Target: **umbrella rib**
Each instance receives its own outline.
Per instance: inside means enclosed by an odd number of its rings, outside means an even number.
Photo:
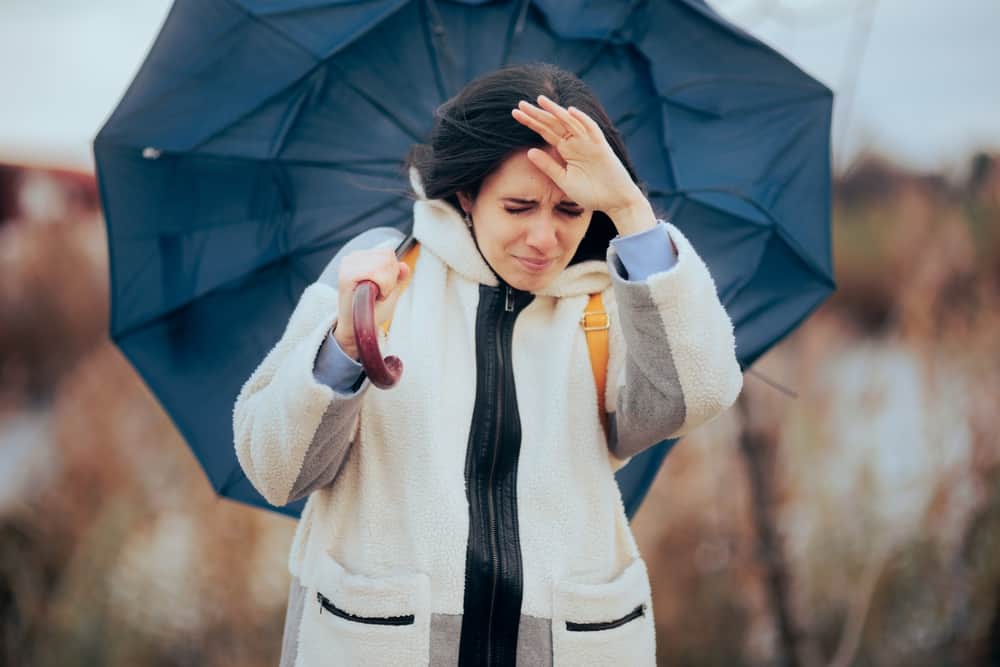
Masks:
[[[341,171],[352,173],[359,172],[352,165],[390,165],[397,166],[401,163],[399,159],[376,158],[349,160],[333,163],[321,160],[291,159],[276,157],[255,157],[239,154],[232,154],[221,152],[204,151],[193,154],[199,158],[212,159],[221,159],[230,161],[264,163],[271,162],[286,166],[320,167],[326,170]],[[135,149],[134,145],[121,143],[108,139],[104,139],[101,144],[108,147],[114,146],[130,152]],[[189,155],[190,151],[179,151],[161,150],[161,154],[183,156]],[[385,176],[387,174],[373,171],[369,175]]]
[[[316,56],[295,40],[272,24],[253,14],[234,0],[224,0],[255,23],[265,27],[275,34],[281,37],[292,46],[315,61]],[[179,80],[172,86],[161,90],[158,97],[134,109],[132,113],[139,113],[147,107],[156,105],[157,101],[167,97],[183,84],[183,80]],[[268,97],[255,107],[238,117],[230,123],[240,120],[280,93],[288,88],[285,86]],[[216,135],[225,127],[214,132],[207,138],[198,143],[195,147]],[[220,55],[219,60],[224,56]]]
[[[794,400],[800,398],[797,392],[788,388],[774,380],[770,379],[752,367],[748,367],[745,371],[756,376],[767,384],[785,394]]]
[[[352,160],[333,163],[324,161],[274,158],[259,158],[242,155],[203,152],[197,154],[197,158],[226,160],[232,162],[244,162],[264,164],[273,164],[278,167],[304,167],[322,169],[327,172],[339,172],[351,176],[366,176],[390,180],[399,180],[400,176],[399,168],[400,159],[377,158]],[[360,189],[375,192],[400,192],[395,189],[366,188],[353,184]],[[106,141],[105,145],[118,146],[131,151],[132,146],[125,146],[112,141]],[[234,224],[241,224],[246,221],[222,222],[212,226],[222,226]],[[387,169],[364,169],[364,165],[373,166],[383,166]],[[163,151],[167,154],[174,154],[170,151]]]
[[[775,234],[781,238],[785,243],[793,249],[796,254],[821,280],[826,285],[832,289],[835,289],[835,284],[831,275],[814,261],[812,255],[806,252],[795,238],[787,233],[783,226],[777,225],[775,228]]]
[[[337,245],[338,243],[336,239],[328,241],[318,240],[324,237],[317,237],[314,245],[310,247],[309,252],[314,252],[328,249]],[[409,210],[403,210],[397,218],[391,221],[389,221],[388,226],[392,226],[392,224],[401,220],[408,219],[413,213]],[[380,208],[388,208],[395,205],[396,201],[391,201]],[[365,213],[364,216],[369,215],[369,213]]]
[[[376,206],[362,212],[357,215],[338,227],[337,231],[345,229],[350,229],[353,223],[368,217],[374,214],[393,207],[398,203],[398,198],[391,198],[381,203]],[[336,245],[336,242],[320,241],[316,241],[316,245],[309,248],[309,252],[320,250]],[[408,211],[400,214],[398,219],[402,219],[412,214]]]
[[[751,83],[776,88],[809,90],[812,94],[808,97],[826,96],[830,93],[825,89],[817,91],[815,86],[809,85],[789,84],[772,80],[753,77],[733,76],[712,76],[685,81],[674,86],[661,93],[661,97],[667,97],[689,88],[715,83],[731,84],[736,83]]]
[[[794,252],[796,257],[812,270],[814,277],[818,278],[821,283],[833,290],[835,285],[825,272],[817,268],[807,255],[803,255],[797,243],[786,235],[780,226],[773,226],[770,231],[770,235],[781,241]],[[751,319],[761,312],[769,308],[769,304],[762,303],[748,313],[744,313],[742,318],[734,323],[737,329],[743,323]],[[749,286],[752,281],[748,279],[727,297],[726,302],[727,306]],[[754,276],[760,271],[766,251],[764,247],[757,256],[753,270],[747,273],[748,276]]]
[[[307,101],[311,97],[315,87],[304,88],[300,90],[290,109],[287,109],[283,115],[282,121],[276,138],[273,142],[268,152],[269,156],[273,158],[277,156],[281,151],[291,130],[297,123],[307,105]]]
[[[825,85],[811,77],[792,61],[757,38],[724,17],[710,6],[703,0],[677,0],[691,11],[700,15],[717,26],[727,31],[734,37],[757,48],[763,47],[771,56],[776,57],[786,66],[791,68],[809,82],[822,88],[832,95],[832,92]]]
[[[114,333],[113,338],[117,340],[147,327],[174,314],[191,304],[195,299],[191,299],[160,313],[151,319],[135,323]],[[384,209],[396,205],[398,198],[391,198],[359,213],[344,224],[339,229],[349,229],[351,223],[365,218]],[[296,256],[302,249],[298,249],[291,252],[279,255],[270,261],[254,267],[253,272],[260,272],[280,262],[286,261]],[[243,275],[236,277],[210,289],[196,296],[199,299],[225,287],[234,281],[247,276]],[[307,251],[312,252],[319,248],[311,247]],[[309,281],[310,277],[304,277],[305,281]]]
[[[621,128],[626,119],[635,121],[632,126],[634,129],[629,133],[623,133],[623,139],[630,139],[635,131],[642,127],[647,116],[651,116],[659,111],[660,107],[656,105],[650,105],[641,114],[632,114],[630,117],[631,112],[626,112],[625,115],[614,121],[614,126]],[[669,150],[663,150],[662,156],[665,163],[664,167],[672,181],[676,183],[676,170],[673,162],[673,158]],[[662,127],[657,131],[661,133],[660,142],[662,145]]]
[[[227,4],[246,15],[251,20],[281,37],[289,43],[313,59],[318,60],[317,56],[296,40],[290,35],[269,21],[253,13],[239,3],[235,0],[225,0]]]
[[[511,15],[512,20],[508,26],[506,36],[503,45],[502,56],[500,62],[501,66],[507,65],[514,41],[520,37],[525,25],[527,12],[530,5],[530,0],[521,0],[518,7]]]
[[[384,116],[410,137],[414,142],[420,142],[423,140],[419,131],[409,127],[403,120],[391,111],[374,97],[350,81],[339,66],[337,66],[332,63],[328,63],[329,67],[337,70],[338,73],[344,75],[342,81],[349,87],[356,92],[364,99],[377,109],[383,112]]]
[[[794,144],[803,139],[814,126],[810,123],[802,123],[793,133],[785,138],[784,146],[786,147]],[[776,151],[772,157],[764,167],[760,173],[771,173],[776,170],[776,166],[780,159],[784,157],[785,150]],[[787,170],[789,174],[788,178],[791,179],[791,174],[797,171],[799,167],[797,165],[795,169]]]
[[[710,193],[725,194],[732,196],[746,203],[756,209],[768,219],[774,226],[778,226],[778,222],[768,210],[763,207],[753,199],[741,192],[732,188],[722,187],[704,187],[700,188],[679,188],[671,190],[666,190],[654,189],[649,192],[651,196],[671,197],[680,195],[685,197],[690,194]]]
[[[251,224],[258,225],[253,218],[234,220],[227,218],[218,218],[216,222],[209,220],[211,224],[207,224],[189,229],[178,230],[168,233],[160,233],[155,237],[181,236],[188,237],[192,234],[206,231],[210,229],[214,230],[229,227]],[[114,238],[127,241],[140,240],[147,240],[153,238],[152,236],[116,234]],[[327,206],[318,206],[306,209],[297,210],[307,210],[311,213],[321,212],[328,209],[335,210],[341,210],[342,206],[335,204]],[[152,266],[160,255],[159,251],[151,250],[148,255],[147,261],[139,264],[143,266]],[[381,189],[373,188],[369,191],[401,194],[397,199],[405,195],[394,189]]]
[[[245,14],[254,21],[282,37],[298,49],[309,56],[314,62],[306,71],[286,85],[281,87],[272,94],[259,101],[258,103],[209,134],[188,149],[194,151],[212,140],[233,125],[246,118],[268,103],[311,76],[317,69],[325,64],[342,49],[339,49],[322,57],[318,57],[286,33],[269,21],[248,11],[234,0],[225,0],[230,4]],[[381,21],[404,6],[406,2],[399,2],[390,11],[378,17],[378,21],[374,21],[364,30],[355,35],[355,40],[366,33]],[[406,132],[412,136],[411,132]]]
[[[117,312],[122,307],[121,302],[129,299],[132,293],[139,289],[138,298],[130,302],[125,310],[131,310],[136,302],[141,302],[145,296],[141,291],[137,282],[132,281],[127,285],[121,286],[120,293],[118,287],[122,281],[117,265],[112,263],[109,270],[113,293],[117,295],[117,299],[112,299],[112,309],[110,327],[110,334],[113,340],[130,329],[117,330],[115,326],[118,319]],[[147,252],[147,260],[138,264],[145,269],[155,266],[159,254],[157,249],[152,249]]]
[[[251,224],[258,226],[260,224],[252,219],[245,219],[233,221],[228,219],[223,219],[219,222],[208,226],[200,227],[189,230],[183,230],[173,234],[164,234],[160,236],[182,236],[189,237],[191,233],[201,232],[210,229],[219,229],[227,227]],[[384,208],[395,205],[401,197],[397,196],[383,201],[377,205],[360,213],[354,218],[348,221],[348,223],[380,211]],[[342,210],[342,206],[338,204],[331,204],[326,206],[317,206],[306,209],[301,208],[297,210],[312,213],[318,213],[328,210]],[[383,190],[373,189],[372,191],[399,195],[398,190]],[[150,264],[160,255],[157,251],[151,251],[149,259]],[[151,237],[135,237],[145,239]],[[282,255],[286,256],[295,252]],[[270,263],[262,265],[266,266]]]
[[[285,93],[288,89],[298,85],[302,81],[308,78],[322,62],[316,55],[274,24],[254,14],[235,0],[225,0],[230,6],[239,11],[256,24],[283,38],[283,39],[313,60],[313,65],[287,85],[280,87],[272,94],[262,99],[256,104],[212,132],[190,147],[189,151],[196,151],[202,146],[216,138],[217,136],[237,123],[245,119],[275,98]]]
[[[835,283],[822,271],[817,271],[811,262],[801,254],[796,244],[792,243],[779,226],[772,229],[772,234],[791,248],[796,253],[796,257],[812,269],[815,277],[819,278],[820,282],[831,289],[835,289]],[[759,303],[756,307],[744,314],[740,320],[733,323],[738,328],[741,323],[749,320],[768,309],[771,305],[767,303]],[[766,251],[762,251],[757,258],[753,271],[747,274],[753,276],[759,272]],[[727,301],[732,301],[752,282],[749,280],[732,293]]]
[[[725,114],[700,108],[689,103],[674,99],[666,95],[660,95],[659,99],[664,103],[687,110],[693,113],[717,119],[722,118]],[[785,100],[782,100],[781,106],[791,106],[806,103],[825,98],[829,94],[825,92],[813,93]],[[750,106],[745,106],[738,109],[739,112],[745,114],[763,109],[774,108],[779,105],[772,103]]]
[[[220,495],[225,496],[229,490],[231,488],[236,484],[247,478],[241,467],[237,466],[232,469],[227,477],[218,490]]]
[[[231,5],[244,13],[256,22],[283,37],[305,53],[311,56],[318,64],[331,57],[347,46],[355,42],[386,18],[408,4],[408,0],[399,0],[384,13],[376,17],[361,29],[353,31],[351,41],[341,44],[339,49],[329,54],[318,56],[300,43],[293,37],[269,20],[248,10],[235,0],[225,0]],[[271,13],[270,16],[292,13],[294,12]]]
[[[829,281],[826,270],[816,264],[811,255],[805,251],[794,237],[790,236],[778,220],[769,211],[754,200],[741,192],[731,188],[719,187],[706,187],[704,188],[681,188],[673,190],[650,190],[650,196],[670,197],[678,195],[686,197],[690,194],[707,193],[718,193],[730,195],[746,203],[754,208],[767,218],[771,223],[770,228],[788,245],[794,250],[797,256],[825,281],[832,285]],[[699,201],[700,204],[717,209],[712,204]]]
[[[755,83],[776,88],[800,88],[811,89],[815,86],[799,85],[793,86],[782,82],[771,79],[762,79],[758,77],[750,76],[707,76],[699,79],[693,79],[678,84],[662,93],[664,95],[670,95],[680,90],[710,83],[722,82],[727,84],[734,83]]]
[[[421,11],[423,18],[422,26],[426,45],[429,52],[440,99],[447,99],[451,97],[449,93],[444,74],[441,68],[441,58],[452,60],[445,38],[446,32],[442,18],[433,0],[424,0],[421,4]]]
[[[632,0],[630,5],[625,12],[625,18],[621,21],[619,26],[608,31],[604,37],[600,40],[600,46],[594,52],[593,56],[585,65],[575,72],[576,76],[582,79],[586,74],[598,61],[603,52],[608,46],[612,44],[611,39],[613,36],[622,34],[626,27],[632,27],[628,24],[636,15],[636,10],[640,5],[645,4],[646,0]]]
[[[712,8],[703,0],[676,0],[685,6],[691,11],[700,15],[717,26],[723,28],[734,37],[752,45],[756,47],[765,46],[765,48],[770,48],[758,39],[724,17]],[[786,63],[794,66],[794,64],[779,53],[775,53]]]

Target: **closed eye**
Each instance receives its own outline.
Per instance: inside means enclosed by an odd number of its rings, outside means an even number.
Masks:
[[[505,207],[506,211],[512,214],[517,215],[527,211],[531,210],[532,207],[519,208],[515,209]],[[564,213],[572,217],[579,217],[584,212],[581,210],[575,210],[559,209]]]

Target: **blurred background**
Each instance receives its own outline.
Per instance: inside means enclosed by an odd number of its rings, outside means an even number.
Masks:
[[[838,291],[801,326],[753,366],[738,405],[675,446],[632,525],[652,575],[661,665],[1000,665],[1000,173],[1000,4],[993,0],[717,0],[712,6],[835,90],[833,239]],[[168,0],[0,1],[0,440],[0,665],[274,665],[278,659],[288,580],[285,560],[295,524],[288,518],[216,498],[191,452],[146,387],[108,338],[107,251],[90,143],[130,83],[169,9]]]

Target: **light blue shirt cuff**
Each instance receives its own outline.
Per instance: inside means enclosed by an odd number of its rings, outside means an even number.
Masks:
[[[356,393],[354,386],[364,370],[361,364],[347,355],[342,349],[332,332],[329,332],[321,346],[314,364],[313,375],[318,382],[328,385],[336,392],[346,395],[352,395]]]
[[[615,237],[611,242],[627,274],[624,278],[630,281],[642,281],[652,274],[668,270],[676,264],[676,257],[665,221],[659,219],[655,227],[629,235]]]

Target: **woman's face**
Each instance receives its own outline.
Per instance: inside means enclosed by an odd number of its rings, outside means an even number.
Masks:
[[[568,198],[553,181],[526,158],[527,148],[515,152],[484,179],[477,198],[473,201],[463,193],[458,193],[462,208],[472,216],[475,237],[481,252],[498,275],[509,285],[524,291],[536,291],[546,286],[569,264],[589,226],[593,210],[584,208]],[[564,162],[555,147],[545,146],[544,150],[564,167]]]

